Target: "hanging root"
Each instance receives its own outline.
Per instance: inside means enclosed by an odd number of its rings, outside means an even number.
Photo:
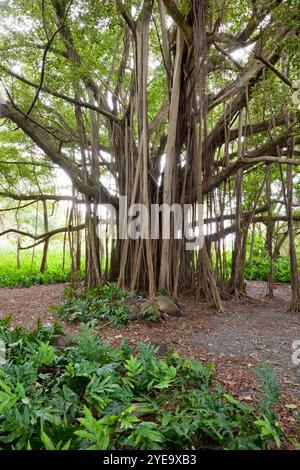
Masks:
[[[286,312],[288,313],[295,314],[299,314],[300,312],[300,301],[292,299],[292,300],[291,304],[289,308]]]

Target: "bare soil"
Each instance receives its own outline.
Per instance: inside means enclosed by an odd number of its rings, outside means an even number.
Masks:
[[[50,320],[49,306],[56,305],[63,301],[63,292],[66,287],[66,284],[53,284],[49,285],[38,285],[29,287],[11,288],[8,287],[0,288],[0,319],[10,315],[13,317],[12,326],[20,326],[24,324],[35,324],[39,318],[43,323],[51,321]]]
[[[187,340],[187,344],[206,348],[210,357],[217,359],[224,358],[228,360],[232,358],[238,358],[249,363],[265,361],[273,365],[279,383],[300,399],[300,367],[293,364],[291,356],[293,352],[292,343],[296,340],[300,340],[300,315],[288,313],[291,296],[290,285],[276,285],[274,299],[266,298],[266,284],[261,282],[250,282],[247,291],[254,300],[248,299],[239,304],[237,302],[226,305],[230,315],[225,315],[221,318],[214,317],[209,332],[201,330]]]

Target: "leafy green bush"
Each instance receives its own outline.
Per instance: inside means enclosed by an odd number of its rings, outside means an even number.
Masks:
[[[282,256],[278,258],[274,264],[275,278],[276,281],[286,283],[291,282],[290,259],[287,257]],[[298,260],[298,266],[300,266],[300,257]]]
[[[255,253],[252,260],[252,264],[250,265],[246,263],[245,270],[245,278],[251,280],[260,280],[267,281],[270,270],[270,259],[267,253]],[[290,266],[290,261],[288,257],[281,256],[273,263],[273,270],[274,280],[277,282],[287,283],[291,281]],[[297,262],[300,263],[300,258]]]
[[[60,306],[54,309],[54,313],[62,320],[72,322],[80,321],[81,322],[87,322],[94,319],[105,320],[117,327],[127,323],[131,318],[131,311],[130,306],[124,303],[124,299],[133,295],[133,293],[119,288],[115,283],[110,283],[98,288],[79,290],[72,288],[67,288],[64,293],[70,298]]]
[[[203,449],[264,449],[271,445],[280,445],[280,429],[276,422],[265,398],[263,412],[257,404],[257,411],[248,405],[244,405],[217,387],[212,387],[211,367],[205,366],[195,361],[181,359],[175,354],[166,354],[163,359],[157,357],[154,346],[142,344],[136,349],[124,342],[120,348],[113,348],[84,326],[71,346],[64,348],[55,347],[55,338],[62,333],[59,323],[45,328],[40,326],[33,332],[28,332],[25,327],[10,329],[3,320],[0,329],[0,338],[7,346],[6,362],[0,369],[0,449],[99,449]]]
[[[270,258],[265,246],[265,240],[261,238],[256,238],[252,256],[251,263],[248,262],[249,258],[250,240],[248,241],[246,262],[245,265],[245,279],[252,280],[258,280],[267,281],[270,270]],[[288,283],[291,282],[290,261],[288,256],[279,256],[273,263],[273,275],[276,282]],[[300,253],[297,253],[298,261],[298,265],[300,268]],[[232,256],[228,256],[229,261]]]

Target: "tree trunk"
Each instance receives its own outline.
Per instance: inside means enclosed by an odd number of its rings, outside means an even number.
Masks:
[[[44,273],[47,267],[47,260],[49,245],[49,239],[47,239],[44,243],[42,259],[40,269],[40,273]],[[47,203],[44,199],[43,204],[44,226],[44,233],[46,233],[49,231],[48,214]]]
[[[176,159],[176,139],[178,128],[178,118],[181,80],[182,66],[183,44],[184,46],[182,35],[179,27],[177,30],[176,51],[171,98],[169,116],[169,124],[166,147],[166,152],[163,183],[163,204],[170,206],[172,205],[173,201],[172,189],[174,184],[173,178]],[[161,242],[161,255],[159,277],[159,288],[171,294],[174,286],[171,279],[171,240],[163,239]],[[162,226],[162,231],[164,231],[164,226]],[[162,223],[167,222],[163,220]]]
[[[272,205],[270,202],[268,210],[268,218],[266,238],[266,247],[269,257],[270,263],[270,267],[268,275],[268,288],[267,297],[273,299],[274,297],[274,287],[273,264],[273,241],[274,223],[272,220]],[[270,167],[268,164],[266,167],[266,195],[267,201],[271,201],[272,194],[271,191],[271,174]]]
[[[293,213],[292,209],[293,203],[293,170],[291,165],[287,165],[287,197],[286,206],[288,222],[289,242],[290,263],[291,269],[291,277],[292,299],[291,303],[290,308],[291,313],[300,313],[300,286],[298,269],[298,265],[295,247],[294,233],[293,226]],[[288,145],[288,152],[291,158],[293,157],[293,150],[294,144],[292,139],[290,139]]]

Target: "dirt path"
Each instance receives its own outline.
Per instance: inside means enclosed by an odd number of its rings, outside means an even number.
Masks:
[[[300,315],[293,315],[286,313],[290,300],[290,287],[286,285],[276,286],[274,300],[265,300],[266,286],[261,282],[249,282],[248,287],[248,294],[256,299],[252,301],[226,303],[226,315],[217,315],[205,304],[188,298],[183,299],[183,315],[178,319],[170,318],[162,323],[150,325],[144,322],[137,322],[118,330],[107,327],[101,329],[102,337],[109,340],[112,344],[119,344],[124,336],[131,342],[149,341],[159,346],[161,352],[172,349],[187,357],[194,357],[203,362],[215,362],[217,375],[232,392],[248,398],[254,394],[256,389],[256,378],[253,371],[263,358],[274,366],[277,377],[284,390],[291,396],[300,399],[300,366],[293,365],[291,357],[293,340],[300,340]],[[64,284],[34,286],[29,288],[0,288],[0,317],[4,317],[8,314],[13,314],[13,326],[28,323],[34,324],[39,317],[44,322],[55,321],[49,311],[49,306],[61,302],[63,297]],[[78,329],[78,325],[66,325],[66,330],[71,333]]]
[[[210,331],[199,331],[186,341],[188,345],[203,347],[207,349],[209,357],[218,360],[223,358],[223,362],[227,360],[239,359],[241,364],[245,363],[250,364],[266,361],[273,366],[279,382],[294,395],[300,399],[300,366],[294,365],[291,357],[293,352],[292,343],[296,340],[300,340],[300,315],[291,314],[287,312],[291,296],[290,287],[285,285],[277,285],[274,292],[275,296],[274,300],[266,299],[266,284],[261,282],[250,282],[248,286],[248,294],[256,299],[254,302],[246,301],[227,305],[228,315],[213,320]]]

